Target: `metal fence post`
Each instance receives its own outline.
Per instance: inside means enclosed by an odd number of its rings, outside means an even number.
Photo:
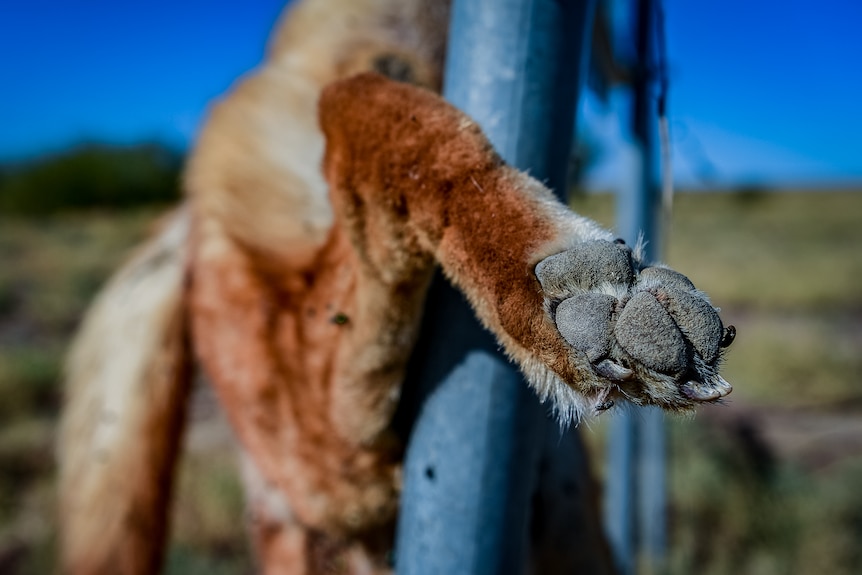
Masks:
[[[585,461],[583,451],[563,453],[563,449],[582,449],[580,442],[565,439],[515,369],[501,355],[491,336],[479,326],[463,297],[438,276],[430,292],[422,333],[411,363],[396,424],[410,434],[396,550],[396,570],[400,575],[505,574],[524,573],[529,560],[527,546],[531,504],[539,475],[539,462],[549,444],[570,461],[581,461],[580,470],[567,471],[574,482],[583,481]],[[593,0],[454,0],[444,94],[452,102],[475,119],[507,162],[546,182],[560,194],[564,194],[567,161],[574,127],[575,108],[586,62],[588,32],[594,6]],[[586,544],[575,539],[573,546]]]
[[[652,407],[638,410],[622,410],[613,417],[609,432],[608,457],[609,469],[606,489],[605,522],[621,575],[631,575],[636,572],[638,558],[642,559],[645,566],[654,567],[663,557],[666,544],[666,441],[663,415],[660,409]],[[639,180],[633,188],[624,190],[617,201],[617,229],[621,236],[632,244],[641,234],[646,243],[645,254],[647,260],[658,260],[661,252],[659,228],[660,203],[657,144],[657,102],[653,80],[656,72],[655,39],[657,8],[654,0],[635,0],[636,16],[634,33],[637,57],[632,98],[632,131],[639,154]]]

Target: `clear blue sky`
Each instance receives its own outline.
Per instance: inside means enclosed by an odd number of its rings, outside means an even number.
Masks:
[[[267,35],[283,3],[278,0],[255,0],[244,2],[93,0],[3,0],[0,17],[0,159],[28,156],[85,139],[130,142],[153,137],[185,147],[194,135],[210,99],[225,90],[236,77],[260,61]],[[665,0],[672,83],[671,103],[677,171],[681,179],[696,179],[706,164],[715,168],[719,182],[862,182],[862,0]]]

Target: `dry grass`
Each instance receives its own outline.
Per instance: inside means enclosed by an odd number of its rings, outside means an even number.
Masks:
[[[862,193],[775,194],[771,195],[681,195],[677,200],[667,262],[691,276],[740,330],[725,369],[736,390],[724,414],[734,415],[734,407],[753,406],[761,411],[795,409],[794,414],[837,412],[851,418],[862,401],[862,248]],[[38,220],[0,219],[0,520],[0,573],[39,574],[51,571],[54,543],[52,442],[59,400],[57,384],[61,353],[86,304],[107,275],[146,232],[157,214],[150,210],[118,214],[100,213],[52,217]],[[862,460],[836,446],[827,466],[814,467],[780,449],[781,426],[762,430],[750,419],[704,417],[670,423],[673,457],[670,471],[672,502],[671,557],[666,572],[725,575],[826,572],[841,575],[862,572],[862,490]],[[243,537],[242,502],[228,435],[213,420],[213,407],[198,397],[187,458],[180,473],[173,545],[168,557],[168,573],[248,573],[253,569]],[[575,208],[608,224],[614,219],[610,197],[578,198]],[[596,442],[602,430],[586,432]]]
[[[667,237],[667,263],[685,272],[721,306],[752,307],[762,310],[798,311],[802,309],[851,308],[862,310],[862,255],[862,194],[855,192],[824,192],[820,193],[766,193],[761,195],[692,193],[677,195]],[[572,204],[574,209],[611,227],[614,221],[613,202],[609,195],[577,197]]]
[[[62,352],[87,303],[107,275],[143,235],[153,220],[153,211],[141,211],[118,217],[114,214],[96,213],[25,220],[5,217],[0,220],[0,380],[0,562],[0,573],[52,573],[55,541],[53,440],[60,399],[58,383]]]
[[[665,261],[691,278],[698,287],[709,293],[714,304],[720,307],[726,322],[737,325],[738,335],[725,367],[727,377],[736,385],[735,399],[791,405],[807,405],[862,399],[862,340],[862,193],[832,192],[749,195],[717,194],[688,194],[677,197]],[[575,200],[573,207],[609,225],[613,222],[613,202],[609,196],[589,196]]]
[[[738,336],[729,353],[724,373],[736,388],[726,405],[693,420],[669,420],[671,454],[670,476],[671,520],[670,552],[663,573],[720,575],[849,574],[862,573],[862,426],[857,425],[862,407],[862,217],[862,193],[692,194],[677,197],[665,261],[690,276],[722,309],[723,319],[738,326]],[[613,202],[608,196],[590,196],[576,200],[573,207],[609,225],[613,223]],[[603,453],[604,424],[587,435],[596,453]]]

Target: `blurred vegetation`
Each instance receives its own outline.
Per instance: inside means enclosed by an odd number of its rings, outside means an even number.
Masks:
[[[126,255],[133,244],[141,240],[152,225],[155,215],[154,210],[138,210],[120,215],[108,212],[77,213],[29,218],[0,216],[0,378],[0,549],[0,573],[44,574],[53,572],[55,531],[53,442],[60,401],[59,377],[62,353],[89,300],[110,272]]]
[[[180,171],[182,164],[182,154],[156,142],[130,146],[119,146],[100,144],[86,144],[55,154],[0,166],[0,213],[33,215],[54,213],[64,210],[90,208],[119,208],[172,201],[178,197]]]
[[[701,574],[705,575],[856,574],[862,572],[862,473],[862,457],[849,457],[823,469],[806,469],[795,462],[777,460],[750,424],[725,427],[706,426],[699,422],[677,422],[671,424],[671,443],[673,458],[670,473],[672,538],[667,573],[675,575]]]
[[[862,399],[862,213],[862,192],[776,193],[760,189],[745,189],[735,194],[681,194],[675,200],[673,217],[666,231],[666,262],[690,276],[721,307],[724,321],[737,325],[738,335],[727,356],[724,375],[736,388],[724,405],[704,409],[693,419],[669,418],[670,450],[669,488],[671,496],[669,558],[661,573],[669,575],[773,575],[824,573],[848,575],[862,573]],[[612,227],[615,207],[609,196],[587,196],[574,198],[573,208]],[[605,420],[585,434],[596,455],[604,453]]]
[[[862,277],[862,193],[683,194],[677,198],[669,238],[668,263],[688,273],[740,333],[726,360],[726,374],[736,389],[725,406],[704,411],[693,420],[670,419],[671,457],[670,557],[664,573],[721,575],[829,573],[839,575],[862,574],[862,432],[840,435],[838,423],[849,429],[862,413]],[[34,217],[0,215],[0,511],[0,573],[34,575],[52,572],[55,543],[53,440],[60,397],[58,382],[62,353],[87,304],[107,276],[152,227],[161,213],[155,208],[139,208],[121,211],[93,210],[58,213],[51,210]],[[246,574],[254,570],[244,535],[242,497],[230,438],[211,396],[200,389],[192,405],[191,425],[179,478],[167,572],[173,574]],[[610,226],[614,220],[611,197],[584,195],[574,199],[574,208]],[[602,423],[584,430],[600,463]],[[816,417],[821,423],[822,435],[804,434]],[[791,431],[802,438],[800,446],[791,442]]]
[[[681,194],[675,200],[674,215],[667,228],[666,263],[685,272],[721,309],[725,321],[738,326],[738,336],[724,368],[727,378],[739,383],[732,397],[749,401],[777,402],[784,406],[846,403],[848,399],[862,401],[862,261],[862,194],[856,192],[763,193],[756,203],[734,194]],[[612,228],[614,218],[612,197],[602,195],[575,198],[573,208]]]

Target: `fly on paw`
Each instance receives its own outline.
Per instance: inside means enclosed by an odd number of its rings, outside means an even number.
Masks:
[[[716,401],[730,393],[733,388],[717,374],[723,349],[730,345],[735,335],[734,326],[724,327],[717,311],[686,276],[663,267],[645,265],[621,239],[614,242],[598,240],[581,243],[572,249],[543,259],[534,269],[544,292],[546,307],[564,340],[588,360],[606,399],[595,408],[601,412],[613,405],[613,398],[623,398],[637,404],[654,404],[670,410],[687,410],[699,403]]]

